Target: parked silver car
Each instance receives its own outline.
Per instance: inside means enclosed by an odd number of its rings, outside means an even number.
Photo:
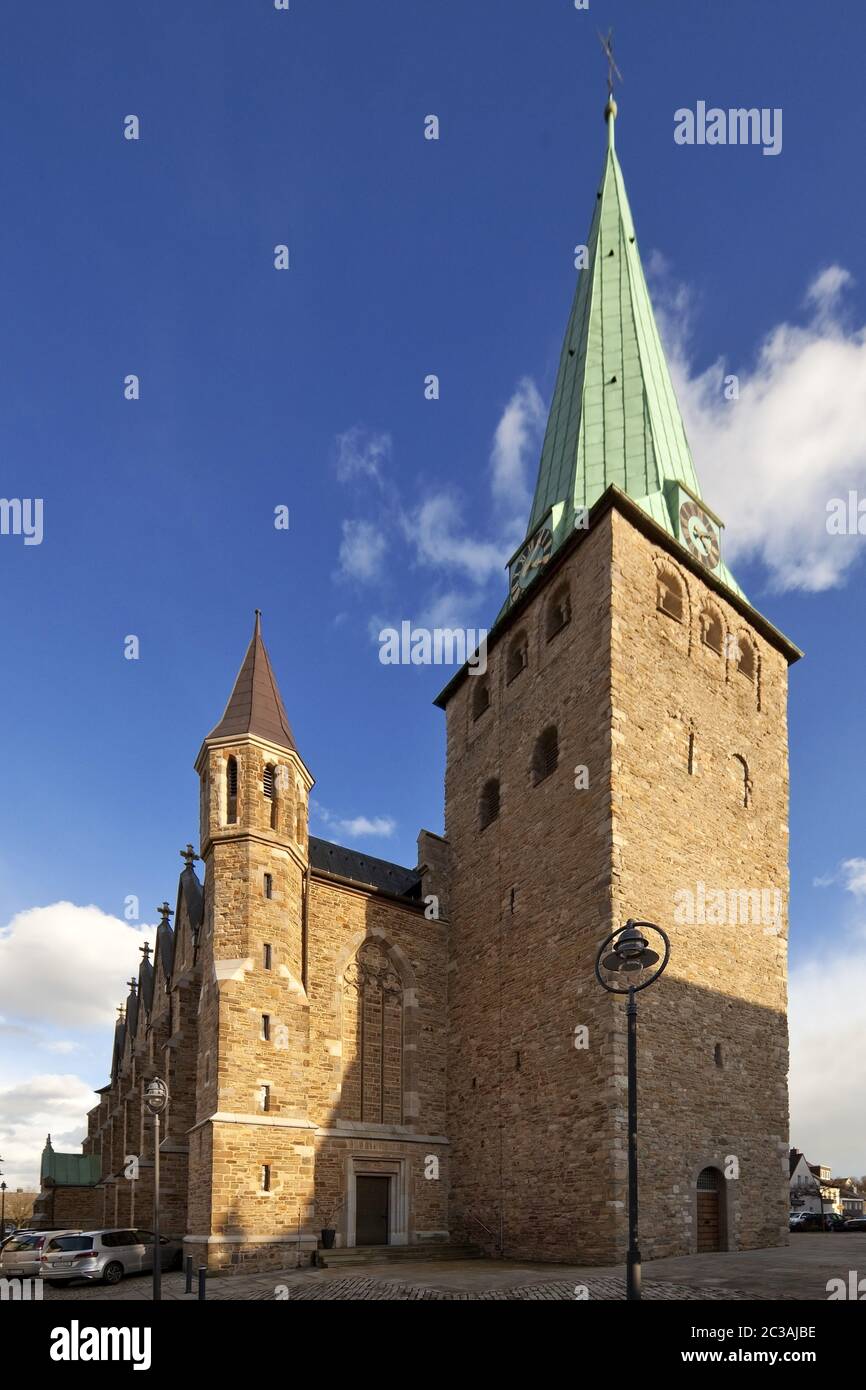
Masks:
[[[101,1230],[58,1235],[46,1240],[41,1257],[41,1270],[43,1279],[57,1285],[65,1285],[76,1279],[116,1284],[124,1275],[149,1271],[153,1269],[154,1232],[141,1229],[114,1228]],[[161,1268],[165,1271],[179,1267],[182,1261],[182,1242],[163,1236],[160,1241],[161,1251]]]
[[[16,1232],[4,1242],[0,1252],[0,1278],[31,1278],[39,1275],[41,1267],[41,1257],[45,1243],[56,1235],[71,1234],[75,1231],[41,1232],[22,1230]]]

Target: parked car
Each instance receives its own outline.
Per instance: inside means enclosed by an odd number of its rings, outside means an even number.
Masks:
[[[67,1232],[37,1232],[26,1230],[16,1231],[0,1248],[0,1277],[9,1278],[31,1278],[39,1275],[41,1267],[41,1257],[45,1243],[55,1235],[68,1234]]]
[[[842,1229],[845,1231],[857,1231],[866,1232],[866,1217],[859,1217],[855,1218],[849,1218],[844,1221]]]
[[[153,1232],[141,1229],[113,1228],[52,1237],[46,1242],[41,1259],[42,1279],[58,1285],[68,1285],[74,1278],[116,1284],[127,1274],[146,1272],[153,1269],[154,1239]],[[161,1240],[161,1266],[164,1271],[181,1267],[182,1260],[182,1242],[163,1236]]]
[[[796,1223],[789,1223],[789,1230],[798,1232],[823,1231],[837,1231],[843,1228],[844,1222],[842,1217],[835,1213],[804,1212]]]

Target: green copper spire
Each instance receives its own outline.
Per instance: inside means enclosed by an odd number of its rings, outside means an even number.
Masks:
[[[554,551],[571,534],[578,509],[589,508],[612,483],[635,500],[652,518],[679,540],[677,513],[678,483],[695,498],[700,498],[700,489],[648,292],[615,143],[616,103],[611,97],[605,109],[608,137],[606,158],[585,253],[565,337],[542,453],[527,536],[531,535],[550,512]],[[735,593],[743,594],[722,561],[714,572]]]

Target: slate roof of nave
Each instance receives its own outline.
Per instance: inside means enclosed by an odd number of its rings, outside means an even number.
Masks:
[[[310,835],[309,840],[309,859],[312,867],[358,884],[400,896],[420,896],[420,878],[417,871],[336,844]]]

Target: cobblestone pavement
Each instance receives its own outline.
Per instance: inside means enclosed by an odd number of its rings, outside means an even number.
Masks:
[[[246,1275],[207,1280],[207,1301],[324,1301],[338,1300],[435,1301],[526,1301],[625,1300],[625,1278],[611,1277],[573,1281],[559,1279],[469,1291],[432,1287],[409,1280],[376,1278],[363,1275],[322,1277],[322,1272],[310,1271],[299,1275],[295,1272]],[[149,1276],[131,1277],[111,1289],[101,1285],[79,1285],[60,1289],[47,1286],[44,1292],[45,1301],[150,1301],[151,1281]],[[651,1300],[748,1300],[755,1296],[744,1292],[652,1281],[643,1283],[643,1298]],[[186,1295],[183,1275],[172,1274],[162,1277],[162,1300],[194,1302],[197,1294]]]
[[[621,1300],[625,1298],[624,1267],[567,1266],[489,1259],[428,1261],[402,1258],[398,1261],[380,1260],[365,1266],[296,1269],[231,1275],[207,1280],[207,1301],[360,1300],[485,1301],[574,1300],[581,1296],[575,1289],[585,1287],[590,1300]],[[851,1271],[866,1275],[866,1233],[817,1233],[794,1235],[788,1246],[759,1250],[670,1257],[643,1263],[643,1298],[650,1300],[697,1300],[825,1301],[830,1278],[848,1279]],[[113,1288],[78,1284],[64,1289],[45,1287],[44,1299],[77,1302],[92,1300],[150,1301],[151,1276],[132,1276]],[[194,1301],[196,1294],[186,1295],[183,1273],[163,1275],[163,1298],[167,1301]]]
[[[579,1291],[581,1299],[626,1300],[626,1287],[624,1278],[588,1281],[578,1286],[571,1282],[553,1281],[533,1285],[519,1284],[510,1288],[472,1292],[455,1292],[360,1278],[333,1281],[328,1287],[289,1289],[288,1299],[352,1299],[483,1301],[503,1300],[510,1301],[575,1301]],[[706,1300],[751,1299],[749,1294],[715,1290],[709,1293],[698,1288],[679,1285],[655,1283],[643,1287],[643,1299],[670,1300]]]

